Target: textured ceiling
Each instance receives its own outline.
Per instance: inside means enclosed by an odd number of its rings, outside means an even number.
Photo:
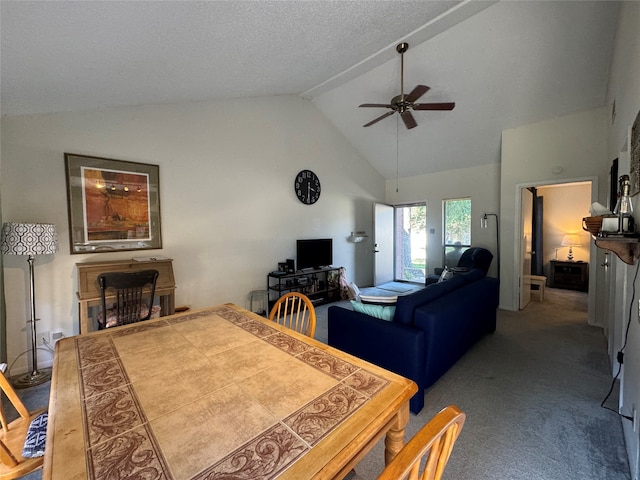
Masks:
[[[392,179],[395,175],[406,176],[499,161],[500,136],[502,129],[604,105],[618,7],[617,2],[531,1],[488,2],[390,1],[148,1],[144,2],[58,1],[1,1],[0,6],[0,107],[3,115],[86,110],[116,106],[186,102],[234,97],[297,94],[310,98],[382,175]],[[396,160],[396,116],[390,117],[367,129],[361,126],[383,112],[357,108],[361,102],[385,103],[399,93],[399,57],[393,48],[400,39],[411,43],[405,58],[405,90],[421,82],[432,88],[420,101],[456,101],[453,112],[415,112],[418,127],[407,132],[400,124],[398,156]]]
[[[360,103],[384,103],[400,92],[400,60],[399,56],[315,98],[314,102],[348,139],[385,178],[395,178],[397,165],[400,177],[500,162],[501,130],[602,106],[606,100],[607,84],[619,5],[615,2],[508,1],[496,3],[429,40],[411,46],[405,56],[405,91],[411,90],[415,84],[426,84],[432,89],[419,100],[426,102],[454,101],[457,105],[452,112],[425,111],[413,113],[419,127],[407,131],[401,123],[397,131],[396,115],[367,128],[361,126],[377,116],[378,110],[357,108]]]
[[[1,62],[2,114],[18,114],[83,110],[109,106],[153,104],[268,95],[297,94],[321,83],[388,45],[460,2],[388,1],[73,1],[1,2]]]

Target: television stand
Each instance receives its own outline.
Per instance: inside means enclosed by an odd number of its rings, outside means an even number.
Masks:
[[[295,273],[282,274],[270,273],[267,276],[267,286],[269,309],[270,311],[273,306],[279,297],[289,292],[297,291],[307,295],[314,305],[319,305],[339,300],[340,299],[339,278],[339,273],[340,267],[322,267],[316,268],[300,270]]]

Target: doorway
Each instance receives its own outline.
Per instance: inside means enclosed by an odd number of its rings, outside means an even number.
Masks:
[[[421,203],[392,206],[384,204],[375,204],[374,227],[374,285],[378,286],[393,281],[417,283],[424,284],[426,279],[426,203]]]
[[[597,199],[597,177],[586,179],[564,180],[560,182],[538,182],[518,185],[517,199],[518,205],[517,209],[519,230],[519,244],[516,249],[518,256],[516,266],[518,275],[514,286],[517,288],[521,309],[526,307],[526,290],[531,287],[524,280],[526,275],[542,274],[538,271],[533,273],[526,265],[531,263],[528,259],[534,249],[529,242],[534,232],[538,232],[541,238],[536,244],[536,257],[543,270],[542,275],[547,276],[547,286],[551,275],[552,261],[567,261],[586,262],[589,266],[588,310],[589,323],[594,324],[595,312],[595,261],[596,257],[595,248],[588,232],[582,230],[582,218],[588,216],[591,203]],[[538,205],[544,205],[544,214],[537,212],[533,216],[534,205],[529,206],[527,191],[535,190],[537,197],[545,200]],[[580,239],[579,245],[563,246],[563,237],[570,234],[577,234]],[[537,228],[534,224],[537,218],[542,224]],[[530,208],[532,213],[530,224],[528,212]],[[573,260],[568,259],[573,254]]]

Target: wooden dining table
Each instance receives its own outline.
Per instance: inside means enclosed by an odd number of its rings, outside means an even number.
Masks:
[[[418,388],[412,381],[288,329],[233,304],[225,304],[63,339],[56,343],[51,388],[43,478],[60,480],[133,478],[152,479],[322,479],[343,478],[384,435],[386,460],[390,461],[404,445],[405,428],[409,418],[409,400]]]

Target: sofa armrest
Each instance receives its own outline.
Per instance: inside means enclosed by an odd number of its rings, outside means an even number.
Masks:
[[[409,326],[378,319],[364,314],[332,305],[328,310],[328,344],[343,351],[410,379],[418,385],[418,391],[412,398],[410,402],[410,409],[413,413],[417,413],[424,407],[424,383],[425,371],[424,332]]]

